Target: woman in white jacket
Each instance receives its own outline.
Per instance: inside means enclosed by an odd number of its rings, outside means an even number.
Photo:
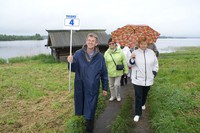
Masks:
[[[128,46],[121,45],[120,47],[125,56],[127,64],[128,64],[131,54],[131,52]],[[127,84],[128,76],[126,76],[130,73],[126,74],[123,74],[121,77],[120,83],[121,85],[122,86]]]
[[[145,104],[148,92],[150,90],[150,86],[153,85],[154,79],[158,71],[158,61],[156,56],[153,50],[147,48],[148,46],[146,41],[147,39],[145,36],[143,39],[142,37],[138,43],[138,47],[140,47],[136,50],[134,50],[129,61],[129,62],[132,67],[132,71],[131,76],[132,82],[134,86],[135,92],[135,114],[134,121],[137,122],[138,122],[140,117],[142,114],[142,108],[144,111],[145,107]]]

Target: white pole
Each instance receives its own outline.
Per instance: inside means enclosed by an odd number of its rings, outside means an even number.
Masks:
[[[71,63],[70,61],[69,70],[69,92],[71,92]],[[72,54],[72,30],[71,28],[70,37],[70,57]]]

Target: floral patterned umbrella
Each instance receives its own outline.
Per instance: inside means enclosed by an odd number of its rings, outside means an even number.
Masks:
[[[121,45],[123,45],[128,46],[133,45],[137,42],[138,42],[141,37],[147,37],[147,43],[150,44],[155,43],[160,34],[161,33],[159,33],[147,25],[127,25],[125,26],[124,26],[112,32],[111,31],[113,41],[117,42]]]

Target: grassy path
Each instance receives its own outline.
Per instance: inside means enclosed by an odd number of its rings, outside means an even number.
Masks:
[[[110,133],[111,131],[112,125],[120,111],[121,108],[127,96],[127,90],[129,89],[128,86],[126,86],[121,88],[121,96],[122,100],[121,102],[117,102],[115,99],[113,102],[109,102],[107,99],[107,105],[104,111],[99,117],[96,121],[95,124],[94,133]],[[110,97],[109,95],[108,97]]]
[[[100,115],[98,119],[96,120],[95,125],[94,133],[123,133],[121,132],[128,133],[149,133],[151,132],[150,128],[149,119],[149,109],[147,105],[147,108],[144,112],[143,110],[143,114],[139,122],[137,123],[136,124],[133,120],[134,114],[134,90],[133,86],[129,81],[127,85],[123,86],[121,89],[121,93],[122,101],[120,102],[115,101],[111,102],[108,101],[107,106],[104,112]]]

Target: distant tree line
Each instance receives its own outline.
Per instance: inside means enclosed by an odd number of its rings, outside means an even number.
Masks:
[[[165,39],[169,39],[167,38],[172,39],[185,39],[189,37],[180,37],[172,36],[174,37],[170,36],[160,36],[157,38]]]
[[[25,36],[19,35],[21,36],[13,35],[4,35],[0,34],[0,41],[7,41],[22,40],[43,40],[44,39],[40,34],[36,34],[32,36]]]

